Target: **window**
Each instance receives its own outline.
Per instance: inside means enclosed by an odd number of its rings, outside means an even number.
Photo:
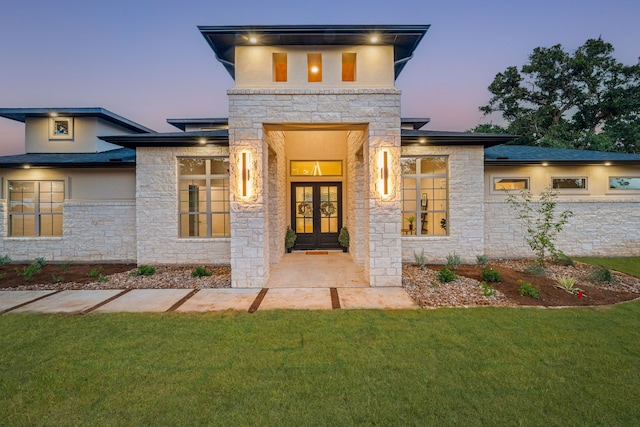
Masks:
[[[402,210],[401,227],[403,235],[448,235],[448,170],[447,163],[449,159],[445,156],[429,156],[431,157],[401,158],[402,184]]]
[[[292,160],[290,163],[290,176],[342,176],[342,161],[338,160],[328,161],[304,161]]]
[[[69,117],[64,118],[62,117],[53,117],[49,119],[49,140],[73,140],[74,131],[73,126],[73,118]]]
[[[62,236],[64,185],[64,181],[9,181],[9,228],[11,236],[28,236],[32,237],[43,236]]]
[[[230,237],[229,200],[229,158],[181,158],[179,162],[179,237]]]
[[[274,81],[277,82],[287,82],[287,53],[273,53],[273,63],[274,69],[273,67]]]
[[[529,178],[525,178],[513,177],[515,178],[507,177],[494,177],[492,187],[493,191],[514,190],[520,191],[529,189]]]
[[[552,178],[552,188],[562,190],[587,190],[587,177],[563,177],[561,178]]]
[[[356,81],[356,53],[342,53],[342,82],[352,82]]]
[[[640,190],[640,177],[609,177],[609,189],[614,190]]]
[[[307,53],[308,71],[308,82],[322,82],[322,53]]]

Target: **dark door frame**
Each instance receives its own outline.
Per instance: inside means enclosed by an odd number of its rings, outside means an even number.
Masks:
[[[338,181],[321,182],[291,182],[291,221],[292,227],[298,236],[294,248],[299,250],[322,249],[336,249],[340,248],[338,241],[338,235],[342,226],[342,182]],[[313,216],[313,233],[302,233],[298,234],[296,229],[297,225],[296,220],[296,187],[311,186],[313,189],[313,204],[312,208]],[[321,218],[320,209],[322,201],[320,199],[320,186],[337,186],[337,214],[338,226],[335,233],[321,233]]]

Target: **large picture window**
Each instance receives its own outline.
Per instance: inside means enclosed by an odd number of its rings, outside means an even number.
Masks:
[[[9,181],[9,230],[11,236],[19,237],[62,236],[64,192],[64,181]]]
[[[401,227],[403,235],[448,235],[448,169],[446,156],[431,156],[429,157],[409,157],[401,159],[402,179],[402,210]]]
[[[179,163],[179,227],[180,237],[230,237],[229,200],[229,158],[180,158]]]

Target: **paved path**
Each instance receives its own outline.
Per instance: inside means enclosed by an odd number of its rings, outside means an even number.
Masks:
[[[87,290],[45,291],[0,291],[0,314],[22,312],[61,313],[146,312],[199,312],[229,310],[236,310],[254,312],[258,310],[281,309],[298,309],[319,310],[342,309],[415,309],[419,307],[401,287],[372,288],[368,287],[342,288],[274,288],[252,289],[204,289],[200,290],[182,289]]]

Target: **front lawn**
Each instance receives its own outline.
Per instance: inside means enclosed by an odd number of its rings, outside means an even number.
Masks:
[[[640,256],[638,257],[612,258],[598,258],[578,257],[574,260],[586,263],[605,266],[611,269],[632,275],[640,278]]]
[[[395,311],[374,310],[300,311],[229,312],[198,314],[100,314],[81,316],[8,314],[0,317],[0,425],[454,425],[638,425],[640,421],[640,339],[640,301],[610,307],[563,309],[484,308]]]

